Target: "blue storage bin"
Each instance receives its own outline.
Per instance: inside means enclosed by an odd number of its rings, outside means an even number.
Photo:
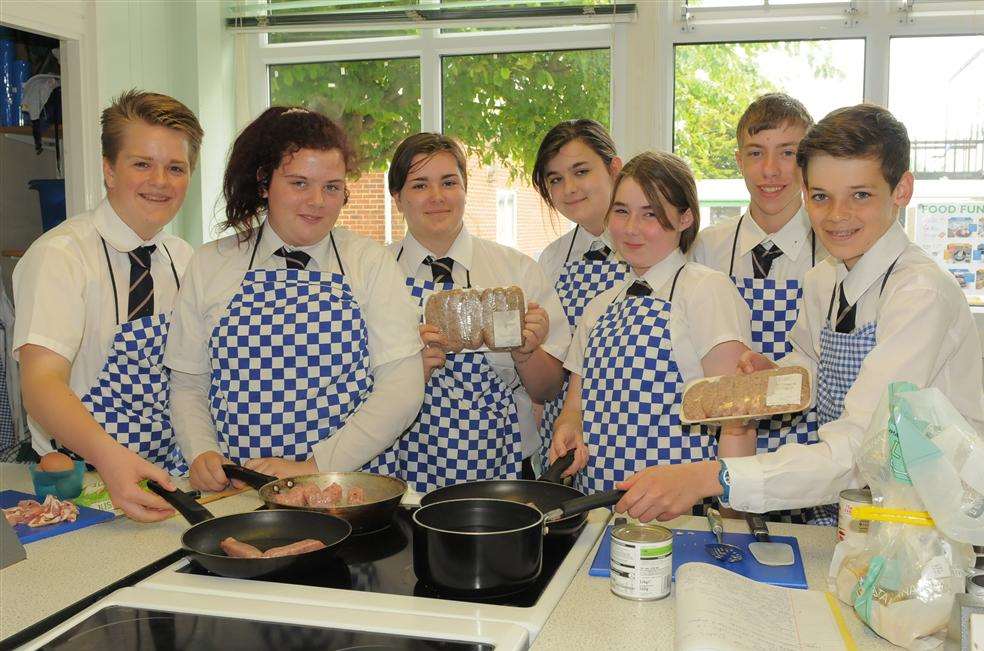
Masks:
[[[14,126],[13,98],[15,50],[15,42],[8,39],[0,39],[0,126]]]
[[[10,126],[22,126],[29,123],[27,116],[21,109],[21,105],[23,96],[23,86],[30,76],[30,62],[18,59],[14,61],[12,78],[13,82],[13,91],[12,116],[13,124]]]
[[[45,232],[58,225],[66,219],[66,211],[65,188],[63,179],[35,179],[28,182],[29,189],[38,191],[42,215],[42,227]]]

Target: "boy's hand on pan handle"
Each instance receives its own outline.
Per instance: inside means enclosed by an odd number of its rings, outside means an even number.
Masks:
[[[302,475],[317,474],[319,470],[313,457],[305,461],[291,461],[280,458],[268,458],[252,459],[243,464],[246,468],[269,475],[275,476],[279,479],[283,479]]]
[[[423,324],[419,326],[419,332],[421,340],[424,345],[422,352],[422,357],[424,377],[425,382],[429,381],[431,375],[435,369],[444,366],[446,359],[446,351],[448,344],[447,338],[436,325]]]
[[[579,419],[567,419],[560,417],[555,424],[553,439],[549,450],[548,457],[550,463],[563,456],[573,449],[575,454],[573,463],[562,473],[561,477],[573,476],[587,465],[589,455],[587,447],[583,439],[583,427]]]
[[[215,492],[220,492],[228,486],[229,481],[222,468],[222,464],[230,462],[217,451],[208,451],[197,455],[190,468],[190,482],[192,487],[201,490]],[[237,489],[243,485],[238,482],[233,483]]]
[[[764,355],[755,351],[747,350],[740,356],[737,368],[738,374],[750,374],[754,372],[773,369],[779,367],[776,363]]]
[[[111,445],[107,445],[97,456],[90,460],[106,486],[114,506],[121,509],[131,519],[142,522],[154,522],[163,520],[172,516],[174,512],[162,498],[141,488],[138,484],[145,479],[153,479],[167,489],[173,491],[175,487],[166,471],[144,459],[129,449],[113,441]]]
[[[689,513],[692,507],[706,497],[721,495],[723,488],[718,480],[721,465],[717,460],[692,463],[652,466],[617,484],[615,488],[628,491],[615,506],[615,510],[645,522],[656,520],[665,521]]]

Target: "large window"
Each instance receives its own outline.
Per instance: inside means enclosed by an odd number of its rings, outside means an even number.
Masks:
[[[698,192],[702,207],[702,227],[739,216],[747,205],[748,195],[735,162],[737,122],[749,103],[763,93],[777,91],[788,93],[801,101],[817,120],[834,108],[861,102],[863,94],[864,59],[864,39],[781,41],[676,45],[675,51],[674,104],[674,151],[690,163],[698,180]]]
[[[984,36],[959,36],[953,37],[892,38],[890,50],[890,109],[907,127],[912,145],[911,166],[916,179],[914,196],[907,211],[907,229],[911,237],[955,277],[972,303],[984,306]]]

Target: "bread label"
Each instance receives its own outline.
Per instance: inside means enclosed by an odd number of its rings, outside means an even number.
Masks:
[[[802,384],[802,376],[798,374],[792,374],[788,375],[780,375],[769,377],[768,382],[766,398],[766,407],[775,407],[783,405],[798,404],[801,398]]]
[[[497,348],[517,347],[522,346],[522,338],[521,315],[520,310],[506,310],[493,312],[493,332],[495,344]]]

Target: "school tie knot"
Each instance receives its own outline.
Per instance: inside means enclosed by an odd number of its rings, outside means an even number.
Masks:
[[[629,288],[626,292],[627,296],[633,296],[644,297],[652,295],[652,289],[647,282],[640,280],[636,280]]]
[[[755,279],[763,279],[767,278],[772,266],[774,260],[783,254],[782,250],[777,246],[771,244],[768,248],[763,244],[758,244],[752,249],[753,259],[753,270]]]
[[[856,304],[848,304],[843,285],[841,282],[839,294],[839,305],[835,327],[835,331],[839,333],[849,333],[853,332],[855,328],[856,312]]]
[[[149,245],[136,248],[128,253],[130,261],[130,279],[128,295],[128,313],[127,320],[132,321],[152,315],[154,311],[154,295],[153,278],[150,271],[152,254],[156,249],[156,245]]]
[[[285,258],[288,269],[304,270],[312,257],[308,254],[299,250],[288,251],[284,246],[274,252],[277,256]]]
[[[599,241],[595,241],[587,251],[583,255],[583,259],[590,261],[602,262],[607,260],[611,252],[611,248]]]
[[[436,259],[432,256],[428,255],[424,260],[424,264],[430,266],[432,273],[434,283],[448,283],[452,282],[452,272],[454,264],[453,258],[449,257],[440,258]]]

